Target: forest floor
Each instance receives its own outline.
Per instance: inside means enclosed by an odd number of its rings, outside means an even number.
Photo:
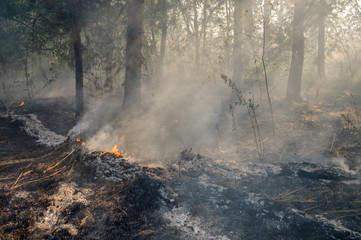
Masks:
[[[72,106],[63,99],[41,100],[28,101],[23,107],[13,106],[10,113],[0,116],[0,239],[225,239],[361,239],[361,134],[359,113],[356,102],[361,102],[350,94],[344,93],[334,98],[337,103],[329,101],[297,104],[290,107],[275,102],[276,137],[265,139],[265,154],[261,159],[248,152],[253,140],[242,140],[236,153],[220,149],[198,154],[187,148],[161,167],[150,167],[137,164],[125,158],[115,156],[109,153],[102,155],[98,152],[86,152],[79,141],[64,137],[74,124]]]

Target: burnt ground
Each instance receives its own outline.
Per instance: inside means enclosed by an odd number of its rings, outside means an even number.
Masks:
[[[25,123],[6,117],[0,117],[0,239],[361,239],[361,180],[359,164],[359,128],[354,120],[352,111],[335,113],[334,108],[332,113],[338,116],[327,129],[335,131],[337,138],[332,135],[328,143],[305,153],[299,145],[309,148],[309,141],[317,142],[317,135],[307,139],[305,143],[287,143],[285,148],[279,151],[274,150],[265,158],[248,161],[226,161],[218,156],[206,157],[187,149],[163,168],[151,168],[135,164],[109,154],[87,153],[77,141],[70,139],[55,147],[47,147],[36,143],[36,139],[27,135],[22,129]],[[28,107],[12,109],[19,115],[34,113],[46,127],[59,134],[65,134],[73,125],[72,106],[59,99],[46,104],[42,101],[28,103]],[[325,111],[306,105],[296,107],[302,119],[291,123],[301,125],[306,129],[303,134],[310,135],[307,131],[324,125]],[[312,161],[312,155],[318,158],[342,157],[346,166],[325,164],[320,161]],[[273,156],[277,157],[278,161],[272,161]]]

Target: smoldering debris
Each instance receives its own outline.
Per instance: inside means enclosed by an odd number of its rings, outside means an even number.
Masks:
[[[37,143],[51,147],[59,146],[61,144],[66,141],[66,137],[57,134],[51,131],[45,127],[43,125],[38,119],[36,115],[34,114],[19,115],[12,112],[10,112],[6,115],[2,117],[7,117],[11,119],[12,122],[18,122],[18,126],[22,129],[30,136],[35,138]]]
[[[225,97],[222,91],[224,87],[220,81],[216,86],[203,85],[189,80],[179,79],[166,86],[148,89],[144,97],[142,106],[138,109],[128,112],[122,112],[120,108],[120,102],[118,98],[109,96],[102,99],[93,99],[88,106],[89,110],[82,120],[70,131],[69,136],[83,136],[87,143],[87,147],[92,151],[101,151],[117,144],[126,152],[136,156],[140,159],[155,160],[163,159],[174,156],[186,147],[191,147],[196,151],[207,148],[216,148],[219,140],[219,127],[222,121],[227,121],[222,109],[223,101]],[[125,141],[119,141],[120,137],[125,137]]]
[[[79,233],[77,227],[69,223],[65,223],[64,218],[64,212],[71,206],[77,204],[83,205],[84,207],[88,205],[88,200],[86,199],[91,193],[92,195],[92,190],[88,188],[79,189],[75,183],[60,183],[58,191],[54,195],[50,196],[51,202],[49,207],[44,210],[43,217],[36,223],[34,227],[46,232],[50,233],[56,231],[60,231],[63,229],[70,233],[71,236],[75,236]]]
[[[141,167],[130,163],[124,159],[117,157],[110,153],[108,153],[101,155],[98,153],[86,153],[82,155],[81,160],[85,166],[90,167],[95,170],[94,180],[101,179],[117,183],[121,183],[125,181],[129,181],[135,179],[138,175],[144,174]]]
[[[172,235],[179,239],[227,239],[258,238],[266,233],[268,236],[295,239],[299,236],[309,236],[311,231],[314,236],[347,239],[360,239],[359,218],[358,212],[360,208],[357,195],[360,191],[361,176],[357,172],[344,171],[340,168],[322,166],[314,163],[266,163],[262,160],[245,162],[215,160],[188,149],[180,152],[177,159],[168,162],[164,169],[150,168],[131,163],[110,153],[90,152],[82,145],[74,140],[74,146],[84,148],[79,156],[77,168],[79,172],[69,183],[52,181],[59,185],[48,195],[49,204],[39,212],[35,212],[36,220],[30,219],[40,231],[29,231],[34,236],[83,237],[87,240],[91,235],[119,237],[130,239],[149,232],[147,236],[160,239],[169,239]],[[20,204],[22,199],[32,195],[36,188],[25,188],[26,184],[14,197],[13,203]],[[339,203],[340,198],[347,203],[347,210],[343,209],[344,205]]]
[[[170,169],[174,172],[171,185],[177,195],[177,200],[180,208],[176,208],[170,213],[164,213],[165,218],[169,219],[170,223],[183,229],[185,239],[190,233],[193,239],[213,239],[215,235],[221,239],[222,235],[229,239],[241,239],[245,238],[258,239],[260,235],[267,233],[268,239],[278,238],[297,239],[300,235],[304,238],[310,237],[310,226],[312,226],[312,236],[325,237],[340,239],[359,239],[361,235],[360,229],[354,221],[348,218],[358,218],[360,204],[355,200],[360,188],[359,182],[345,183],[346,179],[353,181],[361,179],[360,174],[351,174],[340,169],[328,168],[313,163],[287,163],[279,165],[267,165],[247,163],[227,167],[219,164],[214,160],[204,157],[200,159],[194,158],[190,161],[185,161],[180,164],[175,163]],[[339,203],[339,198],[350,203],[348,210],[343,209]],[[355,213],[352,217],[349,212]]]

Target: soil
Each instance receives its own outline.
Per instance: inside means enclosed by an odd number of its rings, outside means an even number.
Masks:
[[[303,153],[319,136],[309,137],[306,142],[287,143],[281,151],[273,150],[268,157],[240,161],[221,158],[222,153],[205,156],[186,149],[162,168],[143,166],[109,153],[102,155],[98,152],[88,153],[80,143],[70,138],[56,147],[49,147],[36,143],[36,139],[27,135],[23,128],[23,122],[6,117],[0,117],[0,213],[0,239],[183,239],[361,239],[361,178],[358,153],[360,148],[359,129],[352,117],[352,112],[344,113],[346,117],[338,117],[325,126],[324,120],[330,113],[324,109],[319,110],[304,104],[295,108],[303,118],[292,123],[304,126],[304,135],[313,129],[332,129],[336,134],[327,144],[316,151],[310,151],[318,158],[343,158],[346,168],[341,165],[324,164]],[[23,108],[13,107],[12,111],[19,115],[35,114],[45,127],[64,136],[74,125],[72,106],[62,99],[54,99],[46,103],[42,100],[29,102]],[[269,160],[275,156],[282,160],[275,161]]]

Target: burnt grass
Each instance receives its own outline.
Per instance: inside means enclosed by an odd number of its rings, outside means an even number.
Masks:
[[[99,153],[84,153],[80,145],[70,139],[58,147],[50,148],[39,145],[21,129],[23,123],[0,117],[0,239],[361,239],[361,194],[359,158],[360,146],[359,129],[350,115],[333,119],[332,126],[337,136],[319,150],[325,158],[343,156],[350,171],[309,161],[312,156],[303,156],[291,143],[286,146],[287,152],[273,152],[269,156],[282,155],[285,160],[278,162],[261,159],[231,164],[195,153],[190,149],[183,150],[177,158],[162,168],[152,168],[130,163],[125,159],[118,159],[119,164],[126,173],[134,173],[116,183],[101,177],[94,178],[99,173],[85,161],[95,161]],[[47,104],[42,100],[30,102],[23,108],[13,108],[19,114],[35,113],[45,126],[59,134],[64,134],[74,125],[73,106],[62,99],[54,99]],[[321,123],[322,116],[319,111],[309,110],[305,105],[295,109],[303,116],[316,116]],[[298,123],[309,129],[316,128],[318,121],[303,118]],[[99,159],[104,160],[111,155]]]

